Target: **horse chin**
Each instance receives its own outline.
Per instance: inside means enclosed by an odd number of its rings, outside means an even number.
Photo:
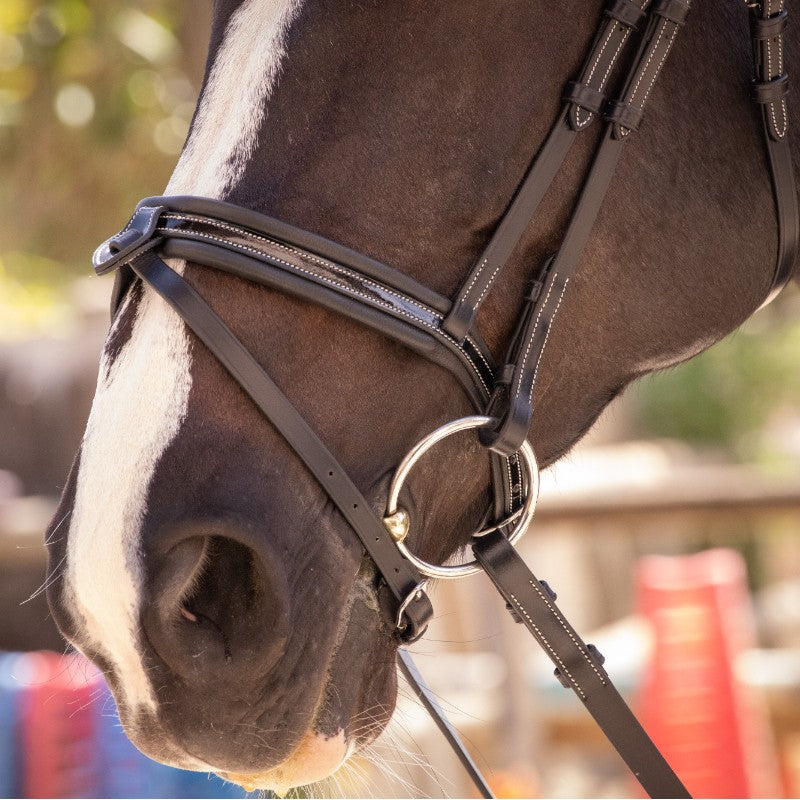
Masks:
[[[283,763],[266,771],[249,774],[219,772],[220,777],[239,785],[249,792],[257,790],[269,790],[280,795],[284,795],[294,788],[322,780],[335,773],[352,752],[343,731],[339,731],[336,735],[329,737],[314,733],[308,733],[302,740],[296,749]]]

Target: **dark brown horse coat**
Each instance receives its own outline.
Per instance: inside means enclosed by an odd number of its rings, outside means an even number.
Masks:
[[[63,632],[106,670],[127,728],[142,750],[171,763],[249,776],[249,782],[282,788],[319,776],[383,728],[395,703],[394,642],[375,595],[373,568],[320,487],[210,354],[138,285],[132,292],[109,338],[92,417],[55,521],[70,519],[51,547],[51,565],[60,571],[48,594]],[[496,224],[558,111],[563,87],[579,68],[601,13],[600,2],[368,2],[217,0],[205,87],[190,138],[176,173],[174,193],[211,194],[306,228],[395,266],[446,296],[453,294]],[[690,358],[738,326],[763,301],[771,281],[776,243],[775,213],[758,122],[746,92],[752,70],[745,8],[725,0],[698,0],[655,91],[641,130],[626,152],[544,356],[530,437],[542,464],[555,462],[587,431],[606,404],[636,377]],[[403,453],[427,431],[470,410],[451,376],[388,340],[322,308],[190,265],[184,271],[324,439],[377,510],[382,507],[389,475]],[[423,558],[440,562],[464,542],[485,508],[489,483],[485,458],[475,442],[449,442],[415,472],[411,484],[414,548]],[[599,131],[600,125],[571,154],[478,320],[495,353],[503,354],[529,273],[557,246]],[[221,69],[226,42],[248,42],[248,25],[259,34],[238,73]],[[798,35],[792,31],[786,56],[790,73],[800,67]],[[256,44],[265,47],[274,68],[262,68]]]

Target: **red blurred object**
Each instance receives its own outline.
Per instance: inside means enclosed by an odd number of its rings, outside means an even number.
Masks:
[[[99,673],[90,663],[79,657],[58,655],[54,653],[38,652],[20,656],[18,677],[22,692],[21,706],[22,750],[24,757],[21,782],[24,798],[61,798],[92,797],[96,791],[100,766],[95,738],[95,713],[92,701],[102,686]]]
[[[651,624],[654,637],[653,656],[645,676],[640,702],[641,721],[693,796],[703,798],[777,797],[782,795],[774,743],[763,698],[737,678],[733,662],[742,651],[756,646],[753,610],[747,588],[745,563],[737,551],[717,549],[688,557],[648,557],[641,560],[637,578],[639,610]]]

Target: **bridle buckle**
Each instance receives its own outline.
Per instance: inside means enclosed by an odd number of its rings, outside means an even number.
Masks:
[[[405,613],[409,606],[413,603],[423,599],[426,595],[428,579],[423,579],[411,590],[401,604],[398,609],[396,621],[396,629],[402,633],[407,628],[408,623],[404,621]],[[409,644],[421,638],[427,630],[427,624],[418,634],[411,639],[404,639],[404,644]]]

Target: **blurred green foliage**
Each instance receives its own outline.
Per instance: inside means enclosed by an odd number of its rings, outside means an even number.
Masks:
[[[633,391],[634,404],[641,432],[646,435],[679,439],[699,445],[722,449],[731,457],[743,460],[775,461],[795,446],[780,440],[785,422],[796,425],[800,404],[800,371],[797,367],[800,350],[800,298],[797,287],[791,285],[773,304],[760,312],[737,331],[704,353],[675,368],[643,378]]]
[[[56,301],[65,275],[87,274],[92,248],[120,226],[139,197],[163,191],[188,129],[202,75],[210,15],[210,0],[49,0],[0,0],[0,267],[0,334],[35,317],[36,309]]]

